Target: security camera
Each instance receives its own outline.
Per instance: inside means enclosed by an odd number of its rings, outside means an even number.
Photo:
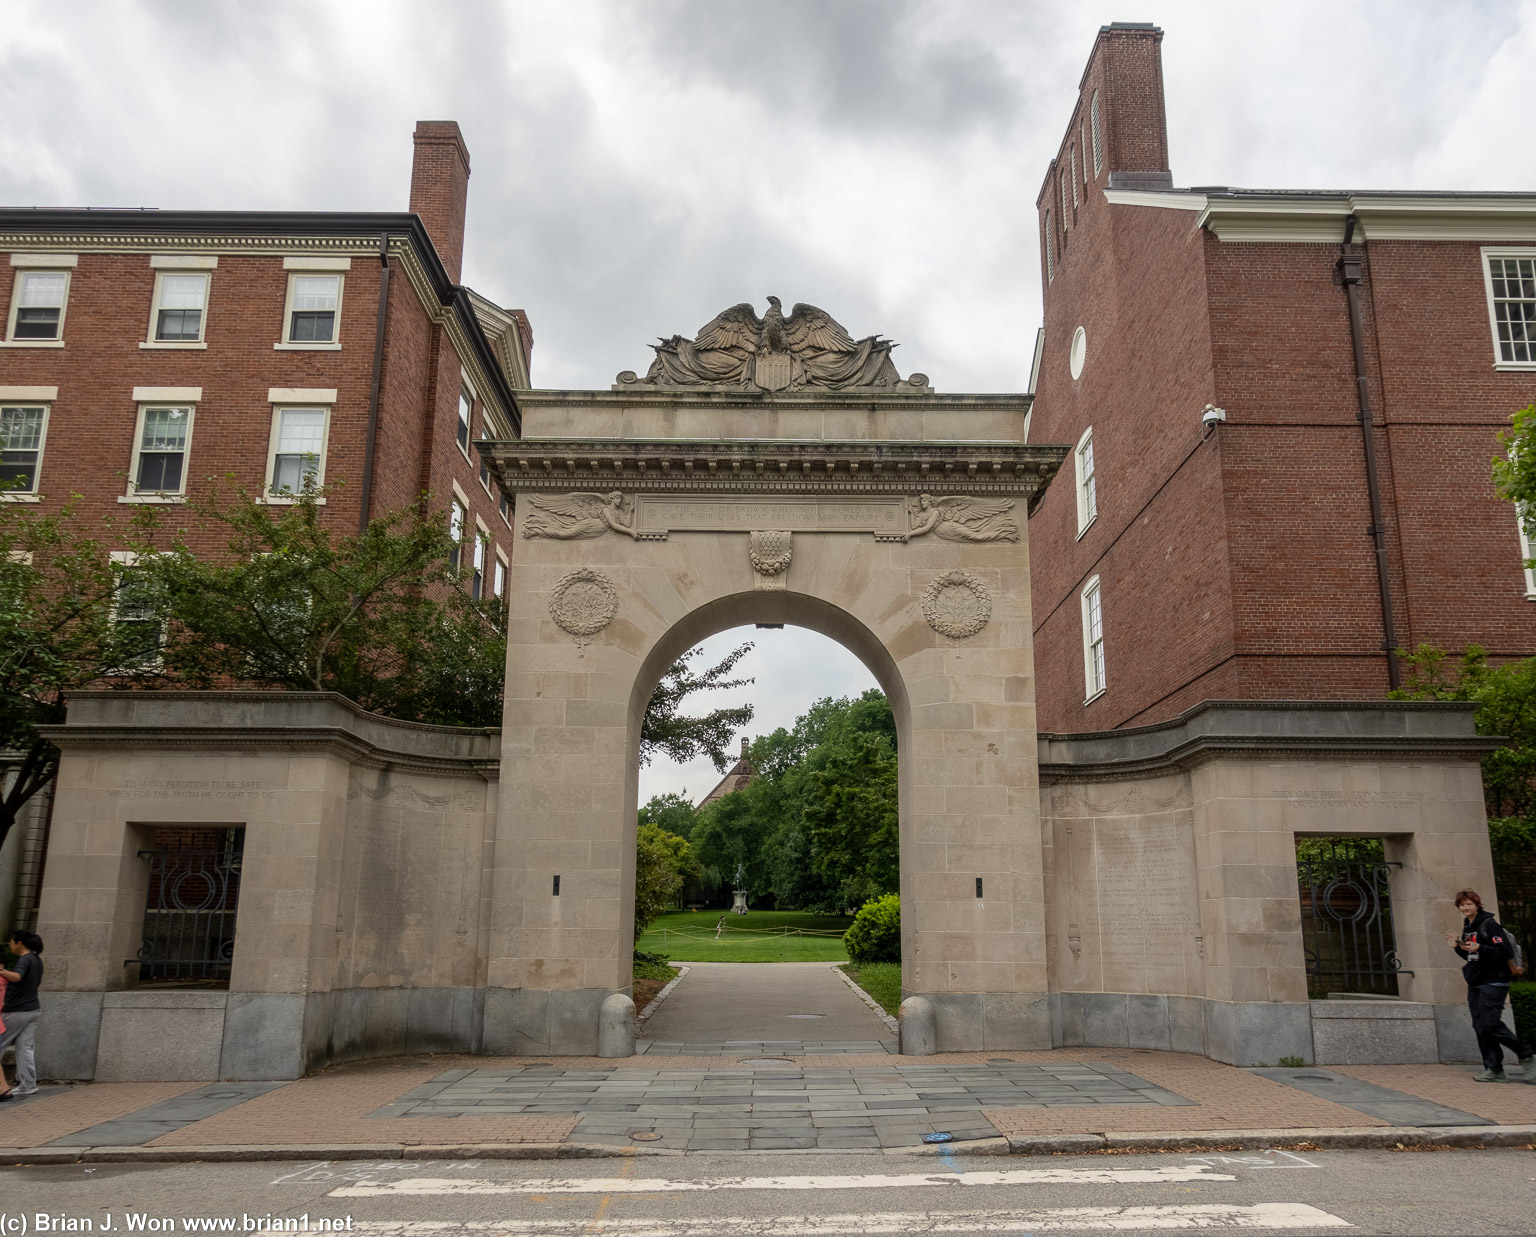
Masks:
[[[1214,428],[1217,424],[1226,420],[1227,415],[1225,410],[1208,403],[1202,410],[1201,417],[1203,427],[1208,430]]]

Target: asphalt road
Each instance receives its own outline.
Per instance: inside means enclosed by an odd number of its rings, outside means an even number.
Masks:
[[[325,1224],[370,1237],[572,1237],[593,1233],[640,1237],[813,1237],[879,1233],[1028,1235],[1055,1232],[1165,1233],[1190,1229],[1296,1233],[1429,1234],[1536,1234],[1536,1153],[1511,1149],[1423,1153],[1360,1151],[1033,1157],[935,1157],[781,1152],[573,1161],[482,1161],[199,1164],[8,1167],[0,1169],[0,1230],[8,1237],[61,1233],[324,1231]]]

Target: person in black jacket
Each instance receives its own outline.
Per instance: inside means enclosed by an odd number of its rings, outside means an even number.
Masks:
[[[1508,1047],[1519,1057],[1521,1078],[1536,1083],[1536,1049],[1520,1040],[1503,1022],[1502,1014],[1512,977],[1509,964],[1514,952],[1507,933],[1483,906],[1479,894],[1469,889],[1456,893],[1456,907],[1464,916],[1463,932],[1445,934],[1457,954],[1464,959],[1463,976],[1468,985],[1468,1004],[1484,1068],[1475,1081],[1495,1083],[1508,1081],[1504,1071],[1503,1048]]]

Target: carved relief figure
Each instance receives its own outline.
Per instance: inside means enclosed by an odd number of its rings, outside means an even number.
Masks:
[[[612,530],[637,540],[638,534],[627,515],[625,498],[619,491],[604,494],[578,492],[564,495],[524,495],[528,509],[521,514],[522,534],[525,539],[540,537],[559,539],[591,539]]]
[[[924,493],[909,503],[910,527],[903,540],[909,540],[931,533],[944,540],[978,542],[1003,541],[1017,542],[1019,538],[1019,526],[1011,513],[1014,503],[1011,499],[978,499],[961,496],[935,498]]]
[[[643,380],[628,372],[619,375],[619,382],[674,387],[724,387],[765,390],[894,388],[903,384],[889,355],[895,344],[876,335],[856,341],[829,314],[815,306],[797,302],[790,316],[784,316],[779,298],[769,296],[770,310],[760,319],[750,303],[742,303],[719,314],[690,341],[676,335],[653,346],[657,357]],[[926,386],[926,376],[914,375],[908,385]]]

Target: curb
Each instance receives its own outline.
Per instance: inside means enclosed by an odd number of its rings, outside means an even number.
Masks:
[[[964,1140],[949,1143],[884,1149],[882,1154],[895,1156],[1092,1154],[1118,1151],[1152,1153],[1303,1148],[1307,1150],[1392,1149],[1411,1147],[1523,1147],[1536,1144],[1536,1126],[1493,1125],[1450,1127],[1370,1127],[1315,1129],[1309,1128],[1027,1135]],[[585,1143],[447,1143],[443,1144],[297,1144],[160,1147],[46,1147],[0,1150],[0,1166],[38,1166],[83,1163],[144,1163],[457,1159],[539,1160],[660,1157],[716,1154],[708,1151]],[[805,1154],[769,1151],[758,1154]]]
[[[680,963],[673,964],[677,971],[676,976],[664,986],[637,1017],[636,1022],[637,1031],[643,1028],[663,1002],[686,976],[691,968],[687,965]]]
[[[832,968],[834,972],[883,1022],[889,1031],[899,1037],[899,1021],[891,1015],[844,970],[841,964],[833,963]]]

